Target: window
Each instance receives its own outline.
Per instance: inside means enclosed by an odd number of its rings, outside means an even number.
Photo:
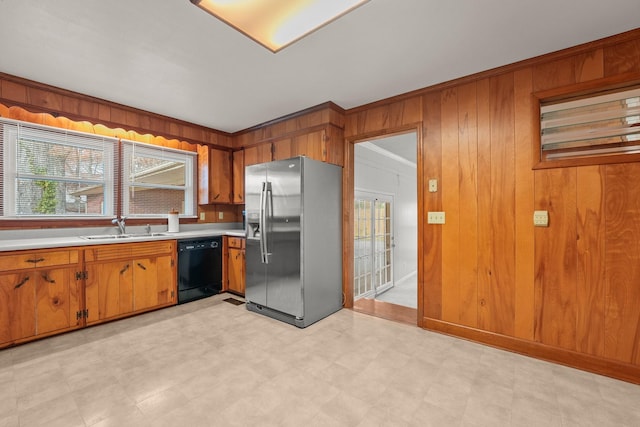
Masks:
[[[113,177],[114,151],[117,143],[117,139],[1,119],[0,124],[0,169],[2,173],[0,212],[3,217],[62,216],[114,216],[114,184]],[[95,203],[91,201],[90,195],[98,195]]]
[[[640,153],[640,88],[634,88],[563,102],[541,105],[541,160],[546,161],[569,159],[586,159],[596,157],[600,159],[604,156],[620,156]]]
[[[181,215],[194,216],[196,211],[195,188],[195,159],[196,153],[177,150],[123,140],[122,192],[123,216],[166,216],[170,210],[178,210]]]
[[[184,216],[194,216],[196,211],[195,185],[196,162],[195,153],[95,135],[0,118],[0,218],[32,218],[111,217],[118,215],[144,217],[165,217],[170,210],[176,209]],[[116,205],[116,187],[121,189],[120,206]]]

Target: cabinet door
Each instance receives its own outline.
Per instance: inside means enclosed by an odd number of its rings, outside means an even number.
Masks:
[[[0,274],[0,344],[7,343],[12,341],[34,336],[36,333],[36,313],[35,308],[36,304],[35,291],[36,282],[33,271],[13,274]]]
[[[211,174],[209,182],[210,203],[232,203],[232,175],[231,154],[227,151],[216,149],[210,149],[211,161],[210,165],[211,169]]]
[[[93,264],[87,266],[88,276],[85,286],[85,297],[87,313],[87,322],[88,324],[130,313],[133,311],[133,284],[132,280],[133,276],[132,261],[128,260]]]
[[[247,166],[255,164],[263,163],[272,161],[272,143],[264,143],[259,145],[258,145],[244,149],[244,165]]]
[[[198,154],[198,204],[204,205],[218,203],[231,203],[232,199],[232,178],[231,153],[227,151],[211,148],[209,146],[199,145],[197,150]]]
[[[288,159],[292,157],[292,139],[287,137],[286,139],[282,139],[274,142],[273,144],[274,160],[279,160]]]
[[[36,315],[37,335],[49,333],[55,331],[73,328],[81,326],[81,319],[76,315],[80,309],[79,290],[78,282],[75,278],[75,268],[58,268],[49,270],[39,270],[34,273],[36,280]]]
[[[172,255],[166,255],[150,258],[144,258],[133,260],[133,284],[134,310],[137,311],[173,303],[175,302],[176,273]]]
[[[175,303],[176,299],[177,284],[177,273],[175,264],[171,255],[166,255],[157,257],[156,262],[158,276],[156,282],[157,304],[160,305]]]
[[[312,159],[320,161],[326,161],[325,140],[325,131],[323,130],[294,137],[291,144],[292,157],[303,155]]]
[[[240,150],[233,153],[233,204],[244,204],[244,151]]]
[[[244,257],[245,253],[244,249],[229,248],[229,264],[228,268],[229,274],[229,290],[240,294],[244,295],[245,291],[245,285],[244,283],[245,279],[244,275],[245,261]]]
[[[147,309],[158,305],[158,298],[157,294],[158,284],[158,273],[157,269],[156,258],[142,258],[133,260],[133,289],[134,309],[135,311]]]

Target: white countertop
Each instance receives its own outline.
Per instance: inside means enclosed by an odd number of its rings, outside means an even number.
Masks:
[[[160,235],[153,236],[145,235],[143,231],[133,232],[130,237],[124,238],[87,239],[80,236],[95,235],[116,234],[110,229],[106,232],[97,232],[88,229],[84,233],[82,229],[74,229],[73,234],[83,233],[78,235],[58,235],[62,232],[53,233],[49,230],[27,230],[29,231],[24,238],[18,238],[14,235],[10,235],[3,238],[0,234],[0,252],[7,251],[79,246],[89,246],[109,244],[116,244],[134,242],[187,239],[192,239],[215,236],[226,235],[236,237],[245,237],[244,230],[233,228],[229,229],[219,228],[201,228],[171,233],[164,231],[156,231],[152,230],[153,233],[164,233]],[[36,232],[41,236],[35,237]]]

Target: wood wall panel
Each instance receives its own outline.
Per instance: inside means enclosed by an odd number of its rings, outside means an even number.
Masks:
[[[288,137],[293,137],[317,130],[325,129],[331,126],[341,130],[344,128],[344,110],[332,103],[328,102],[260,125],[238,132],[233,135],[233,147],[237,149],[249,147],[256,144],[267,142],[271,142]]]
[[[576,328],[576,351],[597,356],[604,356],[605,294],[605,257],[606,253],[605,236],[604,198],[605,190],[605,166],[590,166],[577,169],[577,275],[576,280],[577,284],[576,307],[577,311]]]
[[[546,63],[542,63],[533,67],[533,91],[536,92],[542,91],[562,86],[567,86],[576,83],[576,70],[575,57],[569,57]]]
[[[491,175],[489,191],[491,199],[491,213],[490,222],[492,236],[491,249],[494,255],[491,267],[491,280],[488,288],[483,288],[480,296],[485,302],[483,309],[483,323],[487,330],[512,336],[514,332],[515,274],[515,183],[514,179],[515,167],[514,132],[514,88],[513,73],[490,78],[490,109],[491,149]]]
[[[514,336],[525,339],[533,340],[534,336],[534,231],[532,223],[532,213],[534,209],[534,201],[531,195],[534,194],[534,176],[531,169],[533,163],[531,139],[534,127],[532,116],[535,117],[534,108],[531,95],[533,85],[531,67],[514,72],[514,113],[515,117],[514,136],[515,162],[515,233],[516,237],[515,246],[515,303]]]
[[[535,339],[541,343],[570,350],[576,350],[577,282],[577,251],[576,247],[577,223],[576,217],[577,205],[576,199],[577,183],[576,168],[563,168],[535,172],[535,204],[537,210],[547,210],[549,215],[549,227],[538,227],[535,231],[535,281],[536,293],[535,300],[536,308]]]
[[[441,122],[441,99],[439,91],[423,96],[423,111],[424,117],[422,135],[422,141],[417,142],[422,145],[420,150],[423,154],[423,174],[425,182],[419,183],[418,188],[422,188],[421,194],[423,201],[424,211],[418,213],[418,220],[424,224],[423,233],[418,240],[423,249],[423,259],[422,259],[424,275],[423,281],[423,294],[418,296],[422,299],[425,317],[442,319],[442,292],[443,288],[442,275],[442,227],[427,225],[426,211],[440,211],[442,207],[442,192],[428,192],[428,179],[441,179],[442,175],[441,153],[442,149]]]
[[[420,97],[414,97],[382,105],[355,111],[347,114],[345,122],[345,137],[350,138],[356,135],[373,135],[386,133],[389,129],[400,129],[418,123],[422,120],[422,111]]]
[[[492,201],[490,192],[492,163],[491,154],[490,100],[490,84],[489,79],[478,80],[476,89],[477,97],[478,143],[478,237],[478,327],[486,329],[489,322],[489,314],[487,308],[487,302],[484,296],[492,286],[492,270],[494,254],[492,250],[493,244],[492,213]]]
[[[55,117],[63,116],[73,121],[86,121],[96,124],[101,124],[113,129],[121,128],[127,131],[134,131],[140,135],[149,134],[164,137],[169,140],[186,140],[191,143],[197,144],[201,143],[223,147],[231,147],[232,141],[231,136],[223,132],[110,102],[24,79],[6,74],[0,73],[0,103],[10,107],[20,107],[32,113],[48,113]]]
[[[434,224],[427,225],[427,229],[442,228],[442,319],[454,323],[460,323],[460,313],[463,308],[460,291],[460,253],[459,249],[460,235],[459,173],[458,168],[443,168],[441,183],[438,190],[442,192],[442,210],[446,215],[446,224],[442,225]],[[457,89],[450,89],[443,92],[441,101],[442,117],[441,134],[442,138],[441,155],[443,164],[459,165],[458,98]]]
[[[575,65],[575,70],[576,82],[583,82],[598,79],[604,77],[604,51],[600,48],[593,51],[578,55],[574,65]]]
[[[458,90],[458,157],[459,169],[458,173],[459,199],[459,232],[457,245],[459,249],[459,323],[468,326],[478,326],[478,216],[477,212],[478,200],[478,141],[476,83],[462,85]]]
[[[629,72],[640,72],[640,39],[635,39],[609,46],[604,48],[604,72],[605,76],[612,76]]]
[[[640,164],[607,165],[605,182],[606,188],[605,199],[606,255],[605,259],[606,285],[605,353],[607,357],[636,365],[640,364],[640,184]]]

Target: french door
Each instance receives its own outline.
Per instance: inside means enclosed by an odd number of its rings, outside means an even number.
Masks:
[[[356,191],[354,202],[354,300],[365,297],[372,298],[393,286],[393,259],[392,206],[393,200],[392,196],[360,191]]]

